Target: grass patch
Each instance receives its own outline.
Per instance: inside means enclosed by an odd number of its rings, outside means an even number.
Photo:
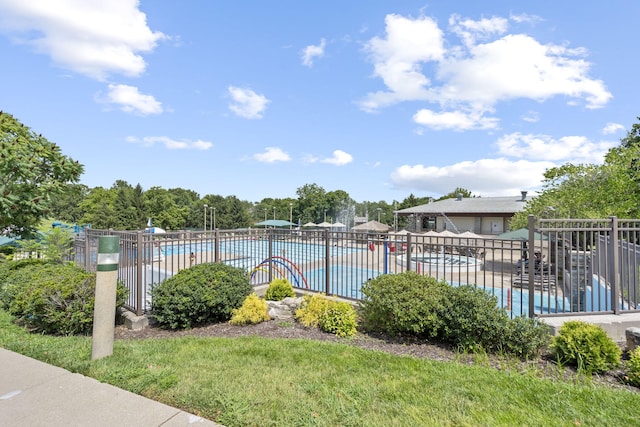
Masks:
[[[453,362],[442,362],[395,356],[341,344],[289,339],[263,339],[259,337],[223,338],[181,338],[115,341],[113,356],[90,362],[91,342],[90,337],[53,337],[31,334],[11,323],[11,317],[0,310],[0,346],[97,379],[230,426],[270,426],[293,425],[309,426],[500,425],[573,425],[590,426],[613,425],[638,425],[637,417],[632,409],[640,405],[640,394],[588,384],[573,384],[543,379],[508,371],[503,372],[484,366],[468,366]]]

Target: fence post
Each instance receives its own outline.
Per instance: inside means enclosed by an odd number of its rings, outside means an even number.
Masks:
[[[90,271],[90,265],[91,267],[90,260],[90,230],[85,229],[84,250],[84,259],[85,269],[86,271]]]
[[[406,258],[405,261],[405,265],[406,271],[410,271],[411,269],[411,259],[413,251],[412,244],[412,237],[411,233],[407,233],[407,249],[405,253]],[[422,243],[424,244],[424,240]],[[418,264],[417,261],[416,264]]]
[[[330,294],[330,245],[329,230],[325,228],[324,232],[325,248],[325,293],[328,297]]]
[[[612,264],[613,270],[612,274],[611,293],[611,303],[614,314],[620,314],[619,299],[619,286],[620,282],[619,271],[620,262],[619,257],[619,249],[618,226],[618,218],[615,216],[611,216],[611,234],[612,256],[613,260]]]
[[[530,318],[534,318],[535,302],[535,246],[535,231],[536,217],[533,215],[528,215],[528,234],[529,232],[528,241],[529,246],[528,249],[528,264],[529,262],[528,271],[528,309]],[[522,271],[525,271],[525,259],[522,262]]]
[[[273,237],[274,233],[272,231],[266,230],[268,234],[268,249],[269,269],[269,273],[268,275],[270,284],[273,280],[273,262],[274,264],[273,257]]]
[[[214,254],[214,262],[218,263],[219,261],[220,263],[220,236],[218,228],[217,227],[214,231],[214,248],[213,246]]]
[[[143,234],[142,230],[137,232],[136,261],[136,291],[135,311],[137,316],[141,316],[144,310],[143,303],[146,299],[143,295],[143,285],[144,253]]]

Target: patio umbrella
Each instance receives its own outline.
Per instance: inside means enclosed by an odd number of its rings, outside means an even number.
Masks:
[[[346,227],[346,225],[340,222],[336,222],[330,225],[332,226],[330,227],[335,228]]]
[[[312,222],[307,222],[309,223],[305,223],[302,227],[317,227],[317,224],[316,224]]]
[[[395,232],[390,232],[389,234],[400,236],[405,236],[409,234],[413,234],[411,232],[405,229]]]
[[[351,228],[352,231],[356,231],[377,232],[387,232],[391,227],[387,225],[374,220],[373,220],[366,223],[355,226]]]
[[[484,236],[474,233],[470,231],[466,231],[459,234],[458,237],[464,238],[475,239],[480,239],[484,238]]]
[[[328,222],[324,221],[324,222],[317,224],[317,227],[326,228],[331,228],[332,226],[332,224]]]

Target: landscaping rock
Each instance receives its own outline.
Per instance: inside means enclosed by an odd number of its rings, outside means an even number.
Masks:
[[[627,348],[629,352],[633,351],[636,347],[640,346],[640,328],[636,327],[630,327],[625,330]]]
[[[271,318],[276,320],[280,320],[293,319],[295,311],[301,304],[304,298],[300,297],[295,298],[287,297],[280,301],[267,301],[268,307],[268,313]]]

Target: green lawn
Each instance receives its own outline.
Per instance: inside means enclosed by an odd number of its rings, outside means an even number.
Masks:
[[[90,337],[54,337],[30,334],[13,324],[10,316],[0,310],[0,345],[5,348],[97,379],[230,426],[494,426],[596,426],[639,425],[640,393],[612,389],[587,382],[576,384],[537,378],[535,372],[523,373],[496,370],[492,368],[395,356],[341,344],[285,339],[280,340],[255,337],[233,338],[182,338],[116,341],[113,356],[92,362]]]

